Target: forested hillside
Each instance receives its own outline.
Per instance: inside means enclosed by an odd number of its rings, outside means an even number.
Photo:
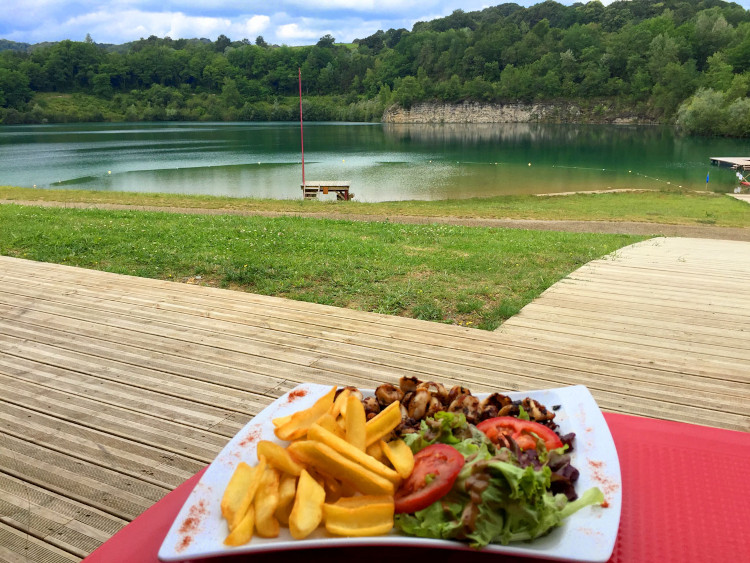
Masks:
[[[457,11],[445,18],[415,24],[412,30],[388,29],[343,46],[327,35],[314,45],[302,47],[268,45],[263,38],[233,40],[221,35],[216,41],[151,37],[121,46],[99,44],[91,40],[29,45],[0,40],[0,120],[3,124],[105,120],[286,120],[298,118],[297,69],[302,68],[305,118],[311,120],[380,120],[385,108],[394,103],[407,107],[419,101],[463,102],[572,101],[587,104],[606,102],[664,122],[672,122],[688,133],[750,136],[750,13],[737,4],[714,0],[616,1],[605,7],[597,1],[566,6],[549,1],[527,8],[507,3],[475,12]]]

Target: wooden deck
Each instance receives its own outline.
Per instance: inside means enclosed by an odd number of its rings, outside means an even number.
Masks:
[[[711,164],[720,167],[727,167],[739,170],[750,170],[750,158],[746,157],[710,157]]]
[[[407,375],[449,383],[462,382],[477,391],[534,389],[572,384],[588,384],[603,409],[750,431],[750,346],[750,243],[691,239],[653,239],[589,264],[552,288],[495,333],[204,287],[130,277],[0,256],[0,561],[78,561],[177,485],[206,465],[236,431],[273,399],[303,380],[369,387]]]

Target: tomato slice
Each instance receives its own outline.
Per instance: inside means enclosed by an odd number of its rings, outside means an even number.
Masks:
[[[413,513],[427,507],[447,494],[451,489],[465,461],[463,455],[454,448],[446,444],[437,443],[426,447],[414,456],[415,465],[411,474],[401,485],[395,495],[395,513]]]
[[[485,420],[478,424],[477,428],[485,434],[489,439],[495,443],[499,443],[498,436],[503,435],[512,437],[522,450],[532,449],[536,447],[536,442],[530,434],[534,434],[544,442],[547,450],[555,449],[563,446],[562,442],[557,434],[548,427],[536,422],[523,420],[514,417],[506,416],[501,416]]]

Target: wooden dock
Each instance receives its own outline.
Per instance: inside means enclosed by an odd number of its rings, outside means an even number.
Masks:
[[[750,170],[750,157],[710,157],[711,165],[745,171],[746,170]]]
[[[533,389],[585,383],[605,410],[748,431],[750,395],[750,243],[688,239],[652,239],[589,264],[549,290],[498,331],[491,332],[237,292],[0,257],[0,561],[77,562],[172,489],[209,463],[226,442],[255,414],[275,398],[304,381],[371,387],[404,375],[466,385],[476,391]]]
[[[350,188],[351,182],[347,181],[306,181],[301,187],[304,199],[316,199],[320,193],[326,195],[330,192],[336,194],[338,200],[348,201],[354,197],[354,194],[350,193]]]

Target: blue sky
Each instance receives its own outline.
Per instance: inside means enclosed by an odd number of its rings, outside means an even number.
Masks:
[[[295,45],[312,44],[325,34],[331,34],[341,43],[368,36],[380,29],[399,28],[411,29],[414,23],[448,15],[457,9],[471,11],[502,3],[483,0],[277,0],[273,1],[233,0],[117,0],[111,1],[89,0],[3,0],[0,12],[0,38],[29,43],[67,39],[83,40],[88,32],[96,42],[117,44],[153,35],[177,38],[207,37],[213,40],[222,33],[234,40],[247,38],[252,41],[261,34],[269,43]],[[515,0],[519,4],[528,6],[539,2],[533,0]],[[737,2],[750,8],[750,0]],[[561,0],[565,4],[572,4],[572,0]]]

